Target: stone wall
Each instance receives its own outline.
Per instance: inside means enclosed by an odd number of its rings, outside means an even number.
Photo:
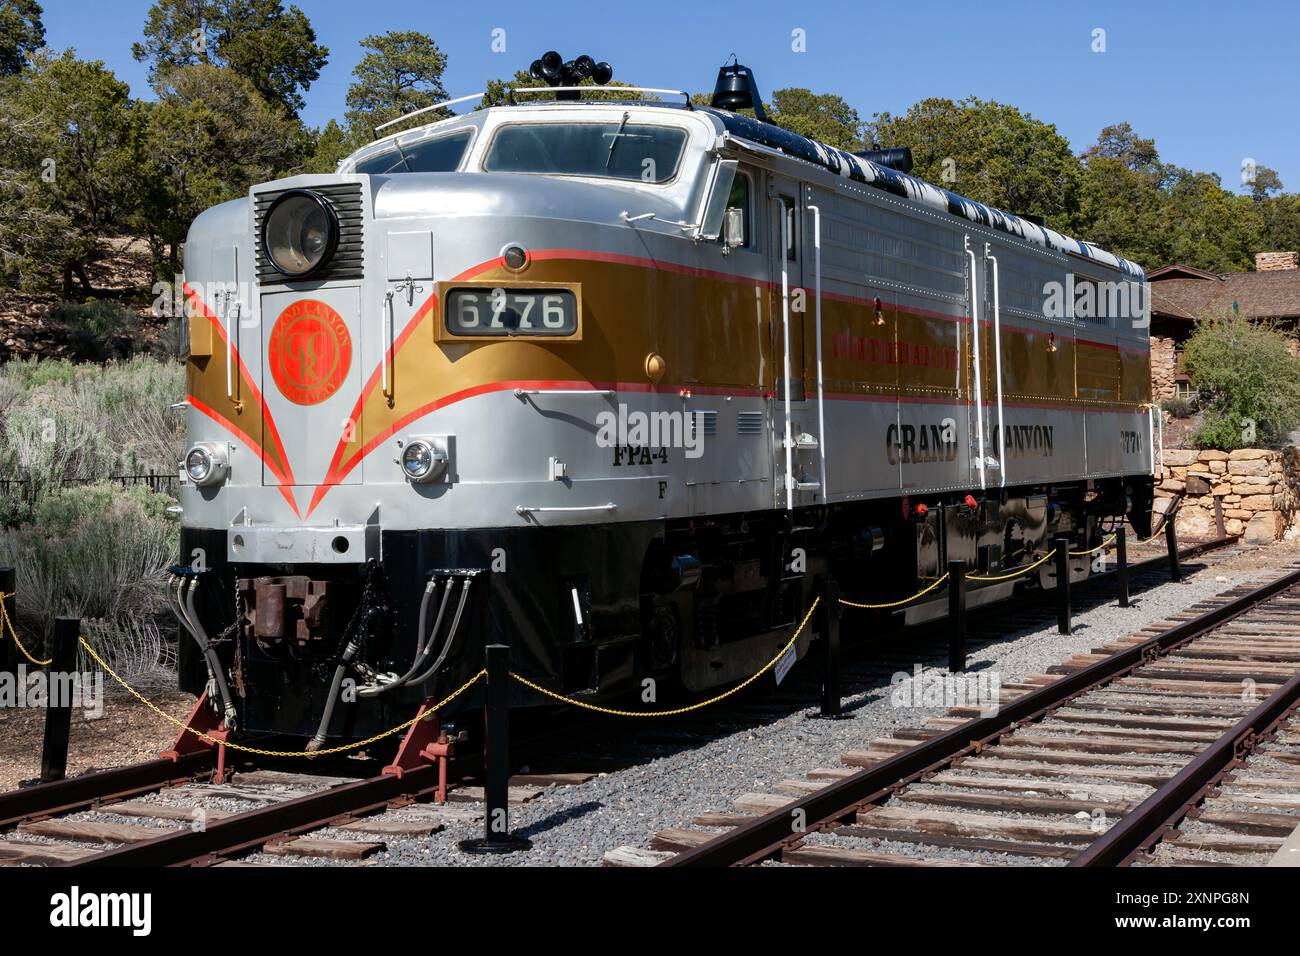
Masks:
[[[1150,339],[1150,353],[1153,401],[1158,404],[1162,401],[1176,396],[1176,354],[1174,338],[1153,335]]]
[[[1163,454],[1164,466],[1156,486],[1156,512],[1162,512],[1177,492],[1185,492],[1176,527],[1180,536],[1207,538],[1216,536],[1215,499],[1220,498],[1226,533],[1242,535],[1246,543],[1263,544],[1286,538],[1300,537],[1300,449],[1289,447],[1283,450],[1245,449],[1231,451],[1166,449]]]
[[[1289,270],[1300,268],[1300,254],[1293,251],[1258,252],[1255,257],[1256,267],[1257,272]]]

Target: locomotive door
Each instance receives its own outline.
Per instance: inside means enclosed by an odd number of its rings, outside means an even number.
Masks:
[[[264,399],[263,424],[263,485],[288,486],[361,483],[362,477],[359,461],[348,470],[332,473],[334,461],[347,465],[349,445],[358,448],[363,435],[360,421],[354,421],[354,409],[361,391],[363,369],[360,289],[338,287],[264,294],[261,298],[265,358],[261,386]],[[305,514],[309,507],[304,491],[294,494],[300,511]]]
[[[965,238],[967,312],[964,323],[962,380],[964,397],[969,404],[968,439],[964,446],[969,448],[969,481],[972,487],[995,487],[999,485],[1000,462],[993,450],[997,386],[994,373],[998,357],[993,353],[992,308],[988,279],[989,271],[983,243],[968,234]]]
[[[773,472],[776,504],[786,507],[815,503],[820,484],[813,488],[816,473],[815,456],[817,445],[799,441],[815,424],[806,403],[805,383],[806,379],[804,321],[811,307],[811,290],[805,289],[804,278],[808,230],[804,204],[797,181],[771,174],[768,184],[769,228],[768,257],[771,271],[770,330],[773,357],[771,419],[775,456]]]

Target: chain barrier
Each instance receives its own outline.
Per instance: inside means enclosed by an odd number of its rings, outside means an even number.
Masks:
[[[1106,548],[1114,541],[1117,535],[1113,534],[1094,549],[1083,551],[1069,551],[1068,554],[1072,556],[1087,556],[1098,552]]]
[[[38,660],[29,652],[18,636],[9,615],[7,606],[4,602],[11,598],[16,597],[16,592],[0,593],[0,625],[7,632],[24,656],[34,665],[44,667],[52,663],[52,659]],[[0,633],[0,641],[4,634]]]
[[[1038,567],[1056,554],[1056,548],[1047,553],[1041,558],[1031,564],[1004,575],[992,576],[980,576],[968,573],[964,576],[969,580],[984,581],[1000,581],[1007,580],[1018,577]]]
[[[902,606],[923,596],[936,588],[948,579],[949,575],[946,571],[942,576],[926,587],[912,596],[893,602],[878,604],[863,603],[840,599],[840,604],[846,606],[862,609],[887,609]]]
[[[773,667],[788,652],[805,628],[821,601],[820,596],[815,598],[807,613],[790,638],[780,651],[759,670],[741,683],[730,689],[707,700],[679,708],[656,711],[631,711],[605,707],[565,696],[550,690],[511,670],[510,675],[515,681],[535,691],[560,702],[587,710],[611,716],[648,718],[674,716],[698,710],[731,696],[748,686]]]

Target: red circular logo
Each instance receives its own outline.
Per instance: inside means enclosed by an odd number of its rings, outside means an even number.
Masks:
[[[335,310],[319,300],[307,299],[292,303],[279,316],[271,332],[268,351],[268,360],[272,377],[280,391],[292,402],[302,405],[316,404],[334,395],[345,379],[350,368],[352,349],[351,337],[345,323]]]

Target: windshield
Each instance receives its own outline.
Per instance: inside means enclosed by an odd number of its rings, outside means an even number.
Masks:
[[[674,176],[685,144],[686,132],[683,128],[629,123],[625,114],[622,122],[596,123],[522,123],[503,126],[496,134],[484,163],[485,170],[495,172],[539,173],[622,179],[654,183],[664,183]]]
[[[355,168],[357,173],[378,174],[409,172],[449,172],[458,169],[472,135],[472,130],[466,129],[449,135],[431,138],[420,142],[402,145],[400,153],[394,146],[357,162]]]

